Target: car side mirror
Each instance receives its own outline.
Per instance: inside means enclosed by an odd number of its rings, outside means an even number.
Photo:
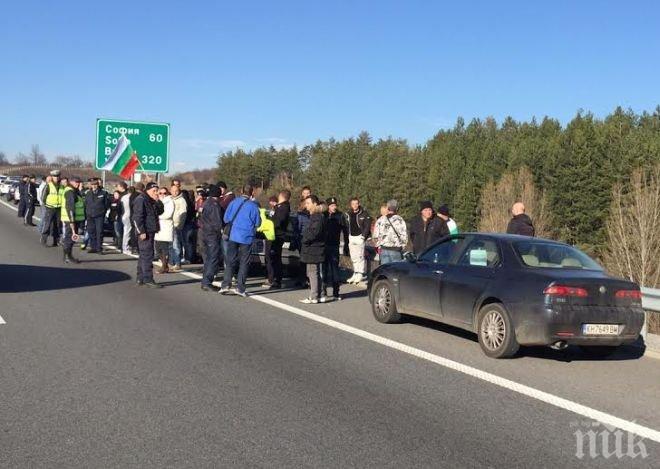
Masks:
[[[403,256],[406,261],[409,262],[413,263],[417,261],[417,257],[413,252],[407,251],[409,252],[405,252]]]

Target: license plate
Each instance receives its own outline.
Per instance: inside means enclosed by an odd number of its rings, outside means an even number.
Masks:
[[[582,331],[583,335],[619,335],[619,325],[613,324],[582,324]]]

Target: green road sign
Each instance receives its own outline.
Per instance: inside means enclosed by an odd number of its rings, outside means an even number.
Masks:
[[[169,123],[156,123],[110,120],[106,119],[97,119],[96,138],[96,168],[100,169],[109,157],[117,144],[118,140],[123,133],[130,140],[132,148],[136,151],[140,163],[137,172],[166,173],[169,168]]]

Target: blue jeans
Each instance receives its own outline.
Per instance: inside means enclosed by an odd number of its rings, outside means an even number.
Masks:
[[[43,232],[43,227],[46,209],[44,204],[41,204],[40,209],[40,218],[37,230],[38,230],[39,234]]]
[[[237,290],[240,292],[244,292],[246,288],[246,282],[250,259],[251,251],[251,244],[243,244],[232,241],[227,241],[227,248],[226,265],[222,287],[230,287],[235,272],[238,271],[237,278]]]
[[[222,255],[221,241],[220,237],[210,236],[205,236],[203,240],[205,248],[205,256],[203,268],[203,273],[202,286],[211,286],[218,271]]]
[[[173,241],[172,246],[169,253],[170,261],[172,265],[180,266],[182,257],[183,239],[183,228],[175,228],[173,232]],[[192,259],[188,259],[189,263]]]
[[[122,220],[118,217],[114,222],[114,234],[115,246],[120,249],[122,248],[122,244],[123,232],[124,228]]]
[[[385,264],[402,260],[402,252],[399,250],[384,249],[382,247],[379,255],[380,261],[380,266]]]

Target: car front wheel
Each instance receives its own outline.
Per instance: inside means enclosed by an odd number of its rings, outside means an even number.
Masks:
[[[509,314],[501,304],[494,303],[484,306],[480,311],[478,317],[478,327],[477,331],[479,344],[486,355],[492,358],[506,358],[514,356],[517,352],[519,347]]]
[[[379,322],[386,323],[395,323],[400,321],[401,317],[397,310],[394,296],[391,288],[389,284],[386,280],[378,280],[373,287],[372,304],[372,311],[375,317]]]

